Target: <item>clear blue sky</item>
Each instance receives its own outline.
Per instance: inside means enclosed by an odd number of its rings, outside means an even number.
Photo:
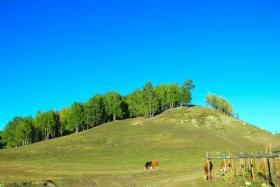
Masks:
[[[130,92],[142,86],[146,81],[151,81],[155,84],[175,82],[181,83],[188,78],[192,78],[196,84],[193,103],[201,105],[205,105],[204,97],[209,91],[223,96],[230,101],[241,118],[271,131],[280,131],[280,83],[280,4],[278,0],[249,1],[245,0],[219,1],[212,0],[206,1],[198,0],[188,1],[168,0],[110,1],[106,0],[98,1],[73,1],[43,0],[39,1],[1,0],[0,6],[0,130],[11,119],[17,115],[33,115],[39,110],[60,109],[64,106],[69,106],[74,101],[85,101],[96,93],[103,93],[110,90],[116,90],[123,94]]]

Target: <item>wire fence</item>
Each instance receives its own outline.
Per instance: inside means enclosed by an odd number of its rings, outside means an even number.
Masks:
[[[231,164],[227,167],[231,167],[232,171],[235,171],[230,173],[233,175],[232,178],[238,177],[237,173],[241,173],[243,177],[245,172],[249,172],[253,182],[260,181],[265,181],[272,186],[280,186],[279,164],[280,156],[280,151],[272,151],[272,147],[271,144],[267,144],[265,152],[245,152],[235,153],[227,152],[229,153],[211,152],[207,152],[206,155],[207,163],[211,163],[211,160],[223,160],[224,163],[229,163]],[[208,172],[211,177],[211,169]]]
[[[276,158],[280,157],[280,151],[275,151],[277,152],[267,153],[263,152],[245,153],[225,153],[211,153],[207,152],[206,157],[206,158],[211,160],[214,159],[232,159],[249,158]]]

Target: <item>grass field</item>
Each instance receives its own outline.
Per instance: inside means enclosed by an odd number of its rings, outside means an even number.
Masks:
[[[275,149],[279,149],[279,137],[233,118],[224,115],[211,109],[196,106],[172,109],[152,119],[138,118],[112,122],[80,133],[41,142],[27,146],[4,150],[0,150],[0,184],[7,184],[29,182],[38,182],[37,186],[43,185],[42,181],[50,180],[58,186],[181,186],[230,186],[220,180],[209,182],[202,180],[203,174],[202,166],[205,160],[206,151],[221,152],[235,152],[264,151],[266,143],[273,143]],[[159,160],[159,167],[154,170],[144,170],[145,162],[153,159]]]

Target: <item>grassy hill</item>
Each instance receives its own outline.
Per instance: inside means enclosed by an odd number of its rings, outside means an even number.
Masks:
[[[268,132],[241,121],[227,116],[211,109],[196,106],[178,108],[166,111],[152,119],[138,118],[112,122],[80,133],[45,141],[27,146],[4,150],[0,150],[0,184],[15,182],[19,183],[23,182],[52,180],[57,186],[176,186],[206,186],[210,184],[200,179],[203,175],[202,166],[205,160],[206,151],[225,152],[229,151],[234,152],[263,151],[267,143],[275,145],[274,149],[278,149],[279,136],[275,136]],[[143,170],[144,163],[152,159],[159,159],[160,167],[155,170]],[[219,183],[209,183],[214,186],[224,185]]]

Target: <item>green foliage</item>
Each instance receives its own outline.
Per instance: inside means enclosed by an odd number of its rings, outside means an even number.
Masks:
[[[143,91],[145,103],[146,110],[145,108],[146,114],[146,116],[153,117],[156,112],[157,112],[159,107],[159,103],[158,98],[154,90],[153,86],[151,82],[149,82],[145,84]]]
[[[65,107],[58,112],[54,110],[51,110],[47,112],[37,112],[37,113],[34,119],[26,117],[25,118],[19,117],[15,118],[7,124],[1,136],[2,140],[1,141],[9,147],[18,146],[49,139],[94,127],[107,122],[118,119],[126,119],[130,117],[139,117],[143,116],[148,117],[153,117],[154,115],[176,106],[180,103],[190,103],[192,98],[191,96],[191,92],[194,87],[193,81],[189,79],[181,86],[175,83],[173,84],[161,84],[155,87],[153,86],[151,82],[147,82],[142,89],[137,89],[133,92],[123,97],[118,92],[110,91],[103,95],[101,94],[97,94],[84,103],[73,102],[70,108]]]
[[[101,186],[196,186],[231,186],[226,184],[216,185],[216,181],[202,181],[204,159],[206,151],[224,153],[230,151],[234,153],[257,151],[263,151],[267,143],[278,145],[280,138],[250,125],[245,125],[240,121],[226,116],[215,110],[207,108],[194,106],[195,107],[179,107],[165,112],[153,119],[136,118],[118,121],[95,128],[78,135],[71,135],[34,144],[27,147],[0,151],[0,176],[12,182],[22,179],[23,182],[32,181],[47,180],[51,179],[60,186]],[[159,168],[154,170],[143,170],[145,162],[156,158],[160,163]],[[213,176],[219,170],[221,161],[214,163]],[[275,146],[274,150],[279,150]]]
[[[51,110],[48,112],[47,113],[47,128],[49,133],[52,138],[56,137],[59,133],[58,131],[60,127],[59,114],[57,111]]]
[[[71,107],[70,109],[69,120],[68,126],[66,126],[66,129],[72,132],[74,131],[78,133],[81,128],[84,128],[85,122],[85,116],[84,107],[82,103],[74,102]]]
[[[0,131],[0,149],[3,149],[4,145],[3,138],[3,133],[4,132]]]
[[[233,114],[233,109],[231,105],[222,97],[212,94],[208,94],[205,99],[206,99],[206,101],[207,105],[217,110],[226,114],[227,115],[232,116]]]
[[[129,118],[130,114],[129,116],[129,106],[127,102],[126,101],[126,97],[122,97],[121,107],[122,113],[122,118],[125,119]]]
[[[34,121],[35,126],[39,133],[40,133],[40,137],[42,137],[42,139],[48,139],[49,136],[48,135],[47,128],[48,130],[47,123],[47,113],[42,112],[38,111],[36,115]]]
[[[121,106],[122,102],[122,98],[120,94],[116,92],[109,92],[105,94],[104,99],[105,111],[109,119],[110,122],[113,117],[113,122],[117,118],[121,119],[123,115]]]
[[[167,99],[167,103],[168,103],[170,108],[172,108],[176,106],[179,102],[180,97],[179,92],[179,88],[178,84],[168,84],[167,87],[167,96],[166,94]]]
[[[26,145],[32,143],[33,139],[32,133],[33,131],[33,119],[30,117],[23,117],[18,120],[15,133],[15,137],[17,142],[17,145]]]
[[[38,112],[35,117],[34,122],[37,132],[38,130],[39,138],[37,135],[37,139],[47,139],[56,137],[59,133],[60,124],[59,117],[59,113],[53,110],[51,110],[47,112]]]
[[[70,109],[66,107],[62,109],[59,113],[60,129],[59,127],[60,136],[63,136],[66,132],[67,131],[66,128],[69,124]]]
[[[2,142],[7,144],[7,147],[13,147],[17,146],[15,136],[16,124],[13,119],[12,121],[8,122],[8,124],[6,125],[4,130],[2,134],[3,138]]]
[[[163,111],[167,109],[168,107],[169,109],[169,106],[167,98],[168,86],[165,84],[160,84],[159,86],[155,87],[155,93],[157,96],[159,101],[160,111]]]
[[[24,145],[24,146],[33,142],[34,142],[35,132],[33,124],[33,121],[32,117],[15,117],[13,120],[8,123],[4,130],[3,135],[2,133],[3,138],[2,142],[6,144],[7,144],[8,147],[12,147]]]
[[[195,87],[195,85],[194,85],[192,80],[190,79],[189,79],[183,83],[183,84],[180,88],[179,93],[180,91],[179,95],[181,104],[181,107],[183,103],[190,104],[192,100],[192,92],[191,92]]]
[[[126,97],[126,101],[128,105],[128,110],[131,118],[132,117],[136,117],[143,116],[147,113],[145,105],[144,91],[139,89],[133,92]]]
[[[99,94],[97,94],[92,98],[88,100],[85,104],[85,121],[88,126],[93,127],[101,124],[105,122],[106,118],[105,112],[104,99],[103,95]]]

